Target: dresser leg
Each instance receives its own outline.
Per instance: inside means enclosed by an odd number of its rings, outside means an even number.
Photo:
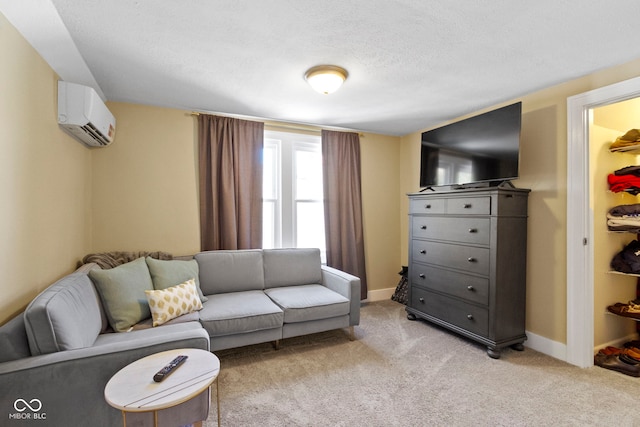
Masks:
[[[525,347],[524,347],[523,343],[518,343],[511,345],[511,348],[517,351],[524,351]]]
[[[412,313],[408,313],[407,315],[407,319],[412,321],[416,320],[417,317]]]
[[[499,350],[501,349],[488,347],[487,349],[487,353],[490,357],[494,359],[499,359],[501,356],[501,351]]]

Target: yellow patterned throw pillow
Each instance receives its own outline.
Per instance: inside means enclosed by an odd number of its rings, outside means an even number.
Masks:
[[[195,279],[191,279],[181,284],[160,290],[145,290],[153,321],[153,327],[158,326],[182,315],[187,314],[202,309],[202,304],[196,288]]]

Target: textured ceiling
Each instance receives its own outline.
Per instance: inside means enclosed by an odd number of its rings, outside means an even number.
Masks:
[[[539,0],[524,2],[509,0],[322,0],[222,0],[136,0],[0,0],[0,10],[27,37],[64,80],[92,84],[109,100],[344,128],[393,135],[404,135],[512,99],[534,91],[640,57],[637,18],[640,14],[640,1]],[[338,92],[323,96],[311,90],[302,77],[307,69],[318,64],[335,64],[348,69],[349,78]]]

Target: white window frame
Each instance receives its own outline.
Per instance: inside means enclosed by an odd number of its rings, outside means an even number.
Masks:
[[[323,196],[319,199],[296,199],[295,156],[295,151],[308,151],[321,153],[321,137],[317,135],[312,135],[266,130],[264,134],[264,148],[275,149],[277,154],[274,167],[276,171],[275,188],[276,198],[272,199],[262,198],[266,202],[275,202],[274,223],[274,247],[297,247],[296,214],[297,203],[323,203]],[[322,249],[322,259],[325,260],[325,251]]]
[[[274,140],[274,138],[267,139],[266,131],[263,146],[263,150],[270,149],[274,150],[273,163],[272,167],[275,172],[273,193],[273,197],[268,198],[264,196],[264,189],[263,192],[263,205],[266,203],[274,203],[273,214],[274,223],[273,227],[273,247],[277,248],[282,246],[281,237],[282,219],[280,214],[281,210],[281,201],[282,197],[281,190],[282,186],[281,181],[282,177],[281,168],[281,145],[279,140]]]

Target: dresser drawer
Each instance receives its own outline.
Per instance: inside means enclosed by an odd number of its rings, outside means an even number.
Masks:
[[[496,200],[497,202],[493,210],[493,215],[508,216],[517,216],[526,217],[528,213],[528,203],[527,194],[514,194],[508,193],[506,194],[499,194]]]
[[[409,214],[428,214],[430,213],[435,214],[440,214],[445,213],[445,198],[436,198],[432,199],[410,199]]]
[[[433,316],[446,322],[464,329],[470,332],[486,337],[488,334],[488,328],[489,318],[488,309],[476,306],[453,298],[412,287],[411,292],[411,307],[426,314]]]
[[[482,197],[464,197],[447,200],[446,209],[446,213],[451,214],[485,215],[491,215],[491,196],[484,196]]]
[[[489,272],[490,250],[486,248],[427,241],[413,240],[412,245],[412,257],[413,261],[437,265],[469,272],[488,276]]]
[[[443,217],[415,216],[412,219],[412,236],[415,238],[421,238],[451,241],[464,243],[483,244],[488,245],[490,240],[490,233],[491,229],[490,218]]]
[[[484,277],[473,276],[417,263],[412,263],[411,280],[412,285],[434,290],[464,299],[476,303],[487,305],[489,298],[489,279]]]

